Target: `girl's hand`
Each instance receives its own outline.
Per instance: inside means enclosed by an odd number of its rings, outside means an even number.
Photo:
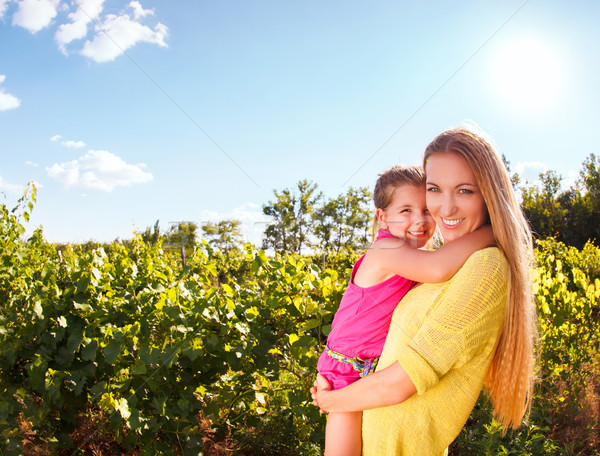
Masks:
[[[320,407],[320,412],[325,414],[326,410],[322,409],[321,402],[327,393],[327,392],[332,390],[332,387],[325,377],[320,374],[318,374],[313,386],[310,390],[314,405]]]

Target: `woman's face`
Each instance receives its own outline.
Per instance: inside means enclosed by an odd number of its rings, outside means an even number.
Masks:
[[[449,153],[434,153],[428,159],[425,167],[426,179],[426,195],[427,207],[437,224],[445,241],[449,242],[475,230],[488,222],[488,214],[486,205],[480,190],[476,183],[475,177],[471,169],[463,157],[455,153]]]

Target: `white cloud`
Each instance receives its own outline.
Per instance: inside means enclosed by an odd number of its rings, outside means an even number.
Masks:
[[[66,147],[71,148],[81,148],[86,146],[86,145],[83,141],[79,140],[78,141],[70,140],[66,140],[68,141],[63,141],[61,144]]]
[[[99,63],[110,61],[114,59],[136,44],[142,42],[156,44],[162,47],[166,47],[165,39],[168,34],[168,28],[159,22],[154,29],[142,24],[135,19],[126,14],[118,15],[108,14],[102,23],[97,24],[95,28],[96,34],[92,41],[86,41],[82,50],[81,54]],[[138,14],[136,9],[133,14]]]
[[[128,6],[132,8],[134,11],[134,19],[137,20],[144,17],[148,15],[154,15],[154,11],[150,9],[147,9],[147,10],[143,8],[139,1],[134,0],[130,2]]]
[[[0,111],[5,111],[19,107],[21,102],[18,98],[10,94],[5,92],[0,88]]]
[[[73,6],[70,8],[68,3],[60,0],[0,0],[0,20],[8,10],[9,3],[13,2],[17,5],[16,10],[12,15],[12,24],[23,27],[33,34],[52,25],[55,21],[59,23],[54,34],[54,38],[60,51],[67,56],[71,50],[100,63],[111,61],[138,43],[146,43],[155,44],[161,47],[167,47],[168,27],[159,22],[153,27],[142,22],[154,14],[154,9],[145,9],[139,0],[133,0],[127,5],[126,10],[115,14],[103,14],[105,0],[80,0],[69,2]],[[94,23],[93,35],[90,39],[90,23]],[[72,44],[76,40],[87,40],[82,44]],[[66,49],[71,45],[74,49]],[[57,19],[59,9],[61,14]]]
[[[38,164],[29,160],[25,161],[25,164],[29,166],[36,167],[38,166]]]
[[[548,171],[547,166],[541,162],[520,162],[515,166],[515,170],[519,175],[523,184],[540,187],[541,183],[539,175]],[[556,173],[559,178],[561,178],[561,191],[565,191],[574,185],[579,177],[579,172],[571,170],[567,170],[566,174],[561,172]]]
[[[7,93],[2,89],[0,89],[0,111],[5,111],[16,108],[20,106],[21,100],[11,94]],[[0,75],[0,85],[5,81],[6,77],[5,75]]]
[[[20,194],[24,191],[25,187],[22,185],[15,184],[11,184],[7,182],[1,177],[0,178],[0,192],[5,192],[9,194],[16,194],[14,195]]]
[[[18,0],[18,10],[14,13],[12,21],[13,25],[17,25],[25,28],[32,33],[36,33],[44,28],[48,27],[56,16],[59,0]]]
[[[85,142],[84,142],[80,140],[66,140],[61,142],[61,146],[62,145],[68,148],[75,148],[75,149],[84,147],[86,146]],[[49,141],[56,142],[62,139],[61,135],[58,134],[51,137]]]
[[[66,54],[66,45],[73,41],[85,38],[88,32],[88,24],[99,17],[103,8],[104,0],[80,0],[75,11],[67,15],[71,22],[60,25],[55,34],[55,39],[61,51]]]
[[[123,186],[130,186],[134,184],[147,182],[153,180],[153,175],[145,170],[145,164],[132,165],[127,163],[119,157],[107,151],[97,150],[89,150],[88,153],[72,161],[61,163],[56,163],[46,169],[48,176],[64,185],[67,189],[74,187],[99,190],[110,192],[116,187]]]
[[[0,19],[2,18],[7,8],[8,2],[11,0],[0,0]]]
[[[519,175],[523,181],[534,182],[539,181],[539,174],[546,172],[547,168],[545,164],[541,162],[518,162],[515,167],[515,170]]]

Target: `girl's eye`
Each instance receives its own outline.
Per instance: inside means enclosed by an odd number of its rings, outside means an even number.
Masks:
[[[428,190],[426,191],[431,192],[439,192],[439,188],[437,187],[430,187],[426,189]]]
[[[469,189],[464,188],[459,190],[459,193],[464,194],[473,194],[473,191]]]
[[[411,212],[411,210],[409,209],[404,209],[400,212],[403,213]]]

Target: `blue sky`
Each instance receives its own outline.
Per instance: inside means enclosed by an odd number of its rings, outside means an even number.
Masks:
[[[148,0],[0,0],[0,189],[7,204],[12,205],[32,179],[38,186],[38,197],[29,228],[42,225],[47,240],[61,242],[126,238],[159,220],[163,230],[176,221],[206,222],[229,218],[242,219],[245,238],[258,243],[265,220],[260,207],[273,198],[273,189],[291,188],[301,179],[313,180],[328,197],[334,197],[353,186],[373,186],[377,173],[396,163],[419,163],[425,146],[440,131],[470,120],[489,133],[515,169],[532,182],[540,172],[550,168],[572,183],[589,153],[600,153],[595,137],[600,117],[599,73],[600,3],[595,1],[457,1],[401,2],[232,0],[227,2]]]

